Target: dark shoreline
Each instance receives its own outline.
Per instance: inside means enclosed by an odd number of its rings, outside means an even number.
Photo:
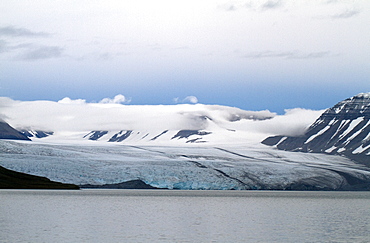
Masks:
[[[81,190],[82,189],[168,189],[166,188],[160,188],[154,187],[148,184],[147,184],[141,180],[132,180],[130,181],[123,182],[121,183],[112,184],[96,185],[92,185],[90,184],[80,185]]]
[[[79,186],[72,184],[67,184],[59,182],[52,181],[46,177],[42,177],[14,171],[5,168],[0,165],[0,189],[51,189],[74,190],[78,190]]]

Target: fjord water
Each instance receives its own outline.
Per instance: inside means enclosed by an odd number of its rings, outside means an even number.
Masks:
[[[0,242],[370,242],[370,192],[304,192],[282,191],[186,191],[164,190],[99,190],[88,189],[76,191],[18,190],[0,190]]]

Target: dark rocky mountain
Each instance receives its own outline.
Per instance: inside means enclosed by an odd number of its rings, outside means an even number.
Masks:
[[[212,133],[210,132],[195,130],[181,130],[175,135],[170,139],[175,139],[175,138],[179,139],[184,138],[188,138],[192,135],[198,135],[202,136],[207,135]]]
[[[77,185],[70,184],[66,184],[52,181],[45,177],[36,176],[18,172],[10,170],[0,166],[0,189],[80,189]]]
[[[108,133],[108,131],[91,131],[91,132],[87,134],[82,138],[88,138],[90,140],[97,140]]]
[[[20,132],[29,138],[42,138],[47,137],[54,134],[54,132],[38,130],[31,130],[24,129],[20,130]]]
[[[127,130],[121,130],[110,137],[107,141],[110,142],[120,142],[125,141],[129,139],[135,139],[139,141],[145,139],[151,141],[157,140],[160,137],[169,132],[169,130],[166,130],[158,134],[152,135],[147,132],[143,133],[139,131]],[[213,133],[201,130],[178,130],[173,136],[168,139],[172,140],[176,140],[183,139],[187,141],[184,143],[203,143],[208,141],[203,140],[203,137]],[[96,141],[100,139],[109,133],[108,131],[104,131],[94,130],[83,136],[84,139],[92,140]]]
[[[370,166],[370,93],[362,93],[347,99],[326,110],[307,130],[303,136],[294,137],[280,136],[267,137],[262,143],[266,145],[275,146],[281,150],[320,153],[337,154],[346,156],[354,160]]]
[[[134,131],[130,130],[126,131],[123,130],[121,131],[120,132],[115,134],[114,136],[110,138],[109,142],[119,142],[123,141],[129,137],[132,133]]]
[[[5,122],[0,120],[0,139],[8,139],[25,140],[30,140],[27,136],[18,131]]]

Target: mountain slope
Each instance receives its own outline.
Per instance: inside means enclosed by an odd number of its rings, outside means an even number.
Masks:
[[[36,176],[9,170],[1,166],[0,167],[0,189],[79,189],[79,187],[75,185],[70,184],[66,184],[52,181],[45,177]]]
[[[269,137],[261,142],[266,145],[275,146],[280,150],[320,153],[335,154],[344,155],[352,159],[370,166],[370,93],[362,93],[340,102],[331,108],[327,109],[307,130],[304,135],[296,137],[282,136],[275,136]]]
[[[31,140],[26,136],[9,125],[9,124],[5,122],[0,120],[0,139],[8,139],[25,140]]]

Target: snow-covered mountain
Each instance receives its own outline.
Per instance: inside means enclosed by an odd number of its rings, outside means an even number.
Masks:
[[[307,130],[303,136],[273,136],[266,139],[262,142],[263,144],[275,146],[280,150],[320,153],[335,154],[343,155],[361,162],[365,163],[370,166],[370,93],[362,93],[340,102],[331,108],[327,109]]]

